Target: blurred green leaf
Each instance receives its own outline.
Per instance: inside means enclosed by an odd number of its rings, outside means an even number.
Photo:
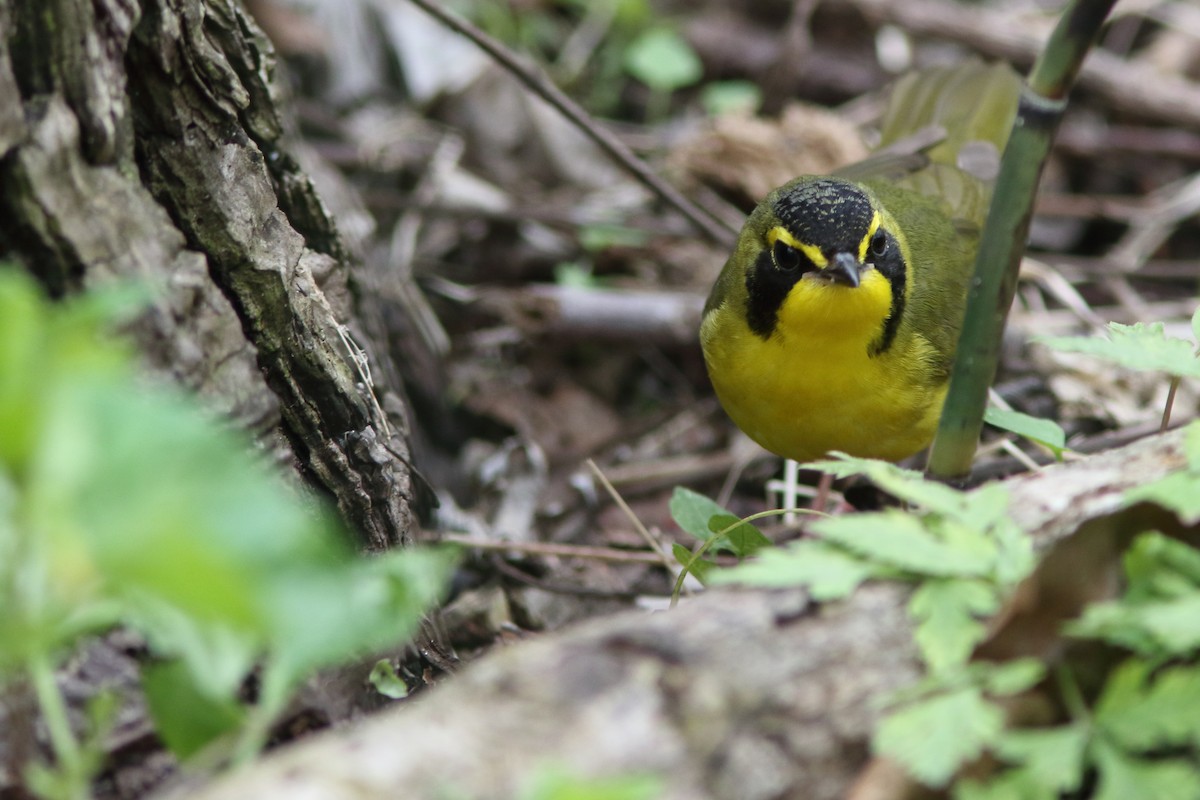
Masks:
[[[840,478],[861,474],[885,491],[906,502],[955,520],[979,530],[985,529],[1007,518],[1008,495],[1004,487],[994,484],[984,486],[972,492],[959,491],[939,482],[927,479],[919,472],[902,468],[888,462],[872,459],[853,458],[841,453],[834,453],[835,459],[809,463],[801,466],[830,473]]]
[[[1158,673],[1146,662],[1129,658],[1110,674],[1095,710],[1096,725],[1114,742],[1127,751],[1146,752],[1163,748],[1200,745],[1200,668],[1195,665],[1173,666]]]
[[[663,794],[663,782],[660,777],[650,774],[635,774],[619,776],[586,776],[574,773],[562,768],[546,767],[536,772],[528,789],[520,793],[521,800],[653,800]]]
[[[298,571],[279,577],[264,586],[270,593],[267,607],[271,622],[269,629],[275,664],[296,682],[313,670],[402,641],[415,630],[423,612],[440,597],[455,559],[450,551],[406,550]]]
[[[719,116],[733,113],[751,115],[758,111],[762,103],[762,91],[754,82],[738,80],[709,82],[702,87],[700,97],[702,105],[709,116]]]
[[[916,624],[915,639],[930,671],[935,674],[951,668],[965,665],[975,645],[983,639],[986,630],[979,617],[993,613],[999,607],[1000,599],[993,586],[981,581],[953,579],[931,579],[920,583],[909,602],[909,611]]]
[[[578,261],[570,261],[557,263],[554,268],[554,279],[556,285],[567,288],[577,288],[586,289],[595,288],[602,283],[594,274],[590,264]]]
[[[1137,536],[1123,557],[1128,589],[1122,599],[1089,605],[1078,620],[1065,626],[1071,635],[1099,639],[1125,647],[1151,658],[1194,656],[1200,648],[1200,554],[1187,544],[1154,531]]]
[[[313,670],[398,642],[413,631],[426,607],[439,597],[452,561],[447,553],[411,550],[365,559],[349,548],[350,537],[327,506],[287,485],[254,451],[249,441],[177,391],[135,374],[131,348],[106,333],[116,319],[127,315],[137,292],[99,294],[63,304],[49,304],[22,273],[0,270],[0,353],[12,358],[0,361],[0,420],[21,420],[21,425],[0,427],[0,669],[10,669],[36,655],[42,663],[67,650],[73,638],[121,622],[143,632],[155,653],[174,660],[146,675],[164,738],[181,753],[191,752],[241,720],[234,699],[253,665],[265,662],[256,730],[265,730],[293,687]],[[44,780],[86,783],[82,756]]]
[[[1188,468],[1172,472],[1153,482],[1135,487],[1126,492],[1123,500],[1130,505],[1140,502],[1154,503],[1175,512],[1184,524],[1194,524],[1200,520],[1200,421],[1192,421],[1184,431],[1184,450],[1189,462]]]
[[[1028,690],[1045,678],[1046,666],[1039,658],[1025,657],[1003,662],[976,662],[977,665],[984,665],[988,667],[981,675],[983,685],[989,694],[1003,696],[1012,695]]]
[[[1046,729],[1006,730],[995,744],[996,754],[1006,762],[1017,766],[989,779],[986,783],[960,782],[955,788],[954,797],[958,800],[1056,800],[1063,794],[1077,791],[1085,773],[1085,751],[1090,733],[1086,723]]]
[[[1151,760],[1133,757],[1101,739],[1092,745],[1092,754],[1099,773],[1098,785],[1092,797],[1096,800],[1185,800],[1200,797],[1200,775],[1193,760],[1186,758],[1167,758]]]
[[[660,27],[649,30],[632,41],[626,51],[624,63],[629,74],[655,91],[667,93],[698,83],[703,74],[701,62],[689,44],[672,28]]]
[[[976,535],[969,543],[947,542],[938,536],[917,516],[895,509],[880,512],[862,513],[818,520],[810,527],[813,533],[862,557],[921,575],[948,577],[980,577],[988,575],[994,566],[995,548],[987,548],[987,542]]]
[[[1035,341],[1062,352],[1075,352],[1098,357],[1127,368],[1142,371],[1159,371],[1182,377],[1200,377],[1200,361],[1196,357],[1193,344],[1185,340],[1166,336],[1163,322],[1126,324],[1111,322],[1108,326],[1109,338],[1075,337],[1035,337]]]
[[[391,699],[402,699],[408,696],[410,690],[407,684],[396,672],[391,662],[387,659],[381,659],[373,666],[367,680],[373,688],[382,695]]]
[[[820,601],[836,599],[849,595],[864,581],[880,572],[876,567],[824,542],[813,540],[800,540],[781,548],[772,547],[764,550],[754,559],[730,568],[715,571],[708,580],[714,584],[738,584],[777,588],[800,586],[806,587],[814,598]]]
[[[948,784],[960,767],[976,758],[998,741],[1004,728],[1004,714],[1000,708],[985,699],[977,688],[968,687],[915,702],[890,714],[879,725],[874,738],[874,751],[892,757],[917,779],[930,787],[939,788]]]
[[[1179,599],[1197,593],[1200,589],[1200,552],[1188,544],[1155,531],[1140,534],[1127,549],[1122,558],[1127,583],[1122,603],[1134,606],[1147,601]]]
[[[1148,602],[1131,605],[1117,601],[1089,606],[1078,621],[1067,626],[1067,630],[1074,635],[1100,639],[1126,647],[1147,656],[1191,655],[1200,649],[1200,593],[1172,600]]]
[[[646,230],[617,225],[591,224],[583,227],[579,232],[580,245],[589,253],[596,253],[610,247],[640,247],[645,245],[649,239],[649,234]]]
[[[155,724],[155,730],[176,757],[185,760],[218,739],[236,731],[245,720],[245,709],[231,698],[218,699],[198,689],[190,670],[181,661],[171,661],[142,667],[142,685],[150,714]]]

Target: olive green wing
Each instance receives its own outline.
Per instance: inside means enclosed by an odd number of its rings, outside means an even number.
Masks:
[[[899,79],[891,89],[881,125],[880,147],[869,158],[838,170],[835,175],[862,182],[884,180],[937,200],[960,228],[977,231],[985,217],[1002,152],[1011,131],[1021,88],[1021,78],[1005,63],[988,64],[975,60],[949,67],[937,67],[910,73]]]
[[[972,143],[990,143],[997,153],[1003,152],[1012,128],[1021,89],[1021,78],[1005,63],[984,64],[976,59],[951,66],[932,68],[910,73],[900,78],[892,87],[881,124],[880,148],[885,148],[931,125],[941,126],[946,132],[945,138],[926,152],[932,162],[963,168],[959,161],[964,149]]]

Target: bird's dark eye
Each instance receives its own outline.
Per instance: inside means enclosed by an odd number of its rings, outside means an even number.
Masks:
[[[870,245],[870,251],[873,256],[877,257],[881,257],[886,253],[888,245],[888,238],[882,230],[876,232],[872,238]]]
[[[782,271],[789,272],[794,271],[800,268],[802,256],[800,252],[794,248],[788,245],[781,240],[777,240],[773,246],[773,258],[777,268]]]

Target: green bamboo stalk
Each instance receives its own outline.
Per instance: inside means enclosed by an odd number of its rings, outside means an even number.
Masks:
[[[1074,0],[1067,8],[1034,65],[1022,91],[1013,130],[1002,159],[1000,171],[981,240],[946,402],[927,468],[932,476],[948,480],[960,479],[969,474],[983,421],[988,389],[994,379],[1005,322],[1012,301],[1030,223],[1036,187],[1066,105],[1066,96],[1116,0]]]

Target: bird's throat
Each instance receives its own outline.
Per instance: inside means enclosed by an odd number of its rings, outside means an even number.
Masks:
[[[825,342],[832,346],[865,347],[879,337],[892,306],[890,283],[875,269],[864,271],[859,287],[851,287],[816,278],[799,280],[792,288],[779,309],[777,331],[783,339],[797,339],[810,342]]]

